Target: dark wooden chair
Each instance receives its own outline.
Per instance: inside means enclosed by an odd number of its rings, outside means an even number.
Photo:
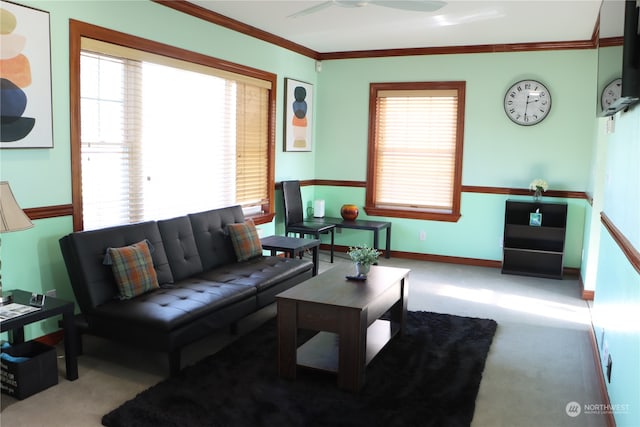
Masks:
[[[293,233],[298,234],[301,239],[306,235],[310,235],[319,240],[321,234],[330,234],[331,238],[330,255],[331,264],[334,259],[334,242],[335,224],[327,224],[322,221],[304,220],[304,209],[302,201],[299,181],[282,181],[285,222],[285,234]]]

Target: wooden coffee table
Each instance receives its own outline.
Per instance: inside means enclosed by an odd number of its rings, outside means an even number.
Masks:
[[[279,375],[284,378],[295,379],[298,366],[328,371],[337,373],[338,387],[352,391],[359,391],[364,383],[366,366],[385,345],[396,335],[405,333],[409,269],[378,266],[372,266],[366,281],[348,281],[345,276],[355,273],[352,265],[336,267],[276,296],[278,315]],[[297,329],[322,331],[298,348],[297,341]],[[386,311],[390,311],[390,320],[379,320]]]

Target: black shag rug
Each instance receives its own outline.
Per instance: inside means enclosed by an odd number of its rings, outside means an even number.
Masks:
[[[443,426],[448,427],[469,426],[473,417],[476,399],[486,359],[497,325],[493,320],[473,318],[427,312],[408,312],[407,336],[396,336],[367,367],[364,386],[360,393],[350,393],[337,388],[335,375],[298,368],[297,380],[291,381],[279,378],[277,370],[277,341],[276,320],[272,319],[222,350],[185,369],[180,373],[148,389],[103,417],[103,425],[113,427],[223,426],[227,427],[272,426],[277,427],[300,426]]]

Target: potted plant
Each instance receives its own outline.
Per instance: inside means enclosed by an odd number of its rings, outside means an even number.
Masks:
[[[350,247],[347,253],[354,262],[356,267],[356,272],[357,276],[362,277],[366,277],[370,269],[370,265],[377,263],[380,252],[373,248],[371,248],[366,245],[359,245],[352,247]]]

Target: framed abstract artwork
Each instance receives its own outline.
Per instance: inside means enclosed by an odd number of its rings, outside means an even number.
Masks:
[[[284,151],[290,151],[307,152],[312,151],[313,119],[313,85],[292,79],[285,78],[285,138]]]
[[[5,1],[0,1],[0,19],[2,23],[1,34],[2,43],[0,63],[0,148],[53,148],[51,88],[50,32],[49,13]]]

